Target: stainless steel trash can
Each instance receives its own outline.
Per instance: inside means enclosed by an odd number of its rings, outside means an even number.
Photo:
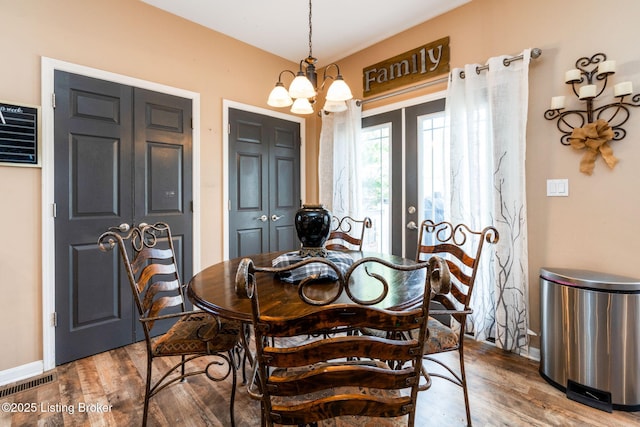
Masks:
[[[541,338],[541,350],[540,373],[549,383],[566,392],[568,397],[594,407],[609,411],[616,409],[635,411],[640,410],[640,280],[615,275],[583,270],[555,268],[542,268],[540,274]]]

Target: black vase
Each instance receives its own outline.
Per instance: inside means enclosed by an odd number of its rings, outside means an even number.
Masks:
[[[295,225],[297,234],[302,246],[300,253],[301,256],[326,256],[327,253],[323,246],[329,236],[331,224],[331,213],[321,205],[305,205],[296,212],[295,219]]]

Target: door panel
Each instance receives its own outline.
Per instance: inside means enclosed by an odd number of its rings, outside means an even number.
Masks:
[[[237,167],[238,175],[238,185],[237,189],[238,211],[257,211],[262,210],[262,192],[260,191],[263,187],[263,172],[262,170],[263,156],[259,154],[238,153],[237,157],[238,161]]]
[[[295,213],[300,205],[300,136],[299,124],[255,113],[229,108],[230,131],[229,140],[229,193],[230,197],[229,250],[231,258],[272,251],[294,250],[299,246],[294,224]]]
[[[391,166],[390,182],[385,183],[390,186],[389,191],[385,191],[385,194],[390,194],[390,200],[380,202],[390,204],[389,215],[382,214],[378,215],[380,221],[384,220],[387,223],[379,227],[374,225],[376,229],[391,234],[388,236],[378,236],[375,240],[391,242],[391,253],[398,256],[402,256],[402,236],[403,232],[402,211],[403,172],[402,165],[402,149],[403,145],[402,136],[402,110],[397,110],[363,118],[362,123],[363,130],[370,127],[384,125],[388,125],[390,129],[389,135],[391,148],[390,153],[391,159],[387,159]],[[383,159],[379,159],[381,163],[385,163]]]
[[[233,109],[229,111],[231,123],[229,139],[231,147],[229,161],[229,176],[231,205],[229,243],[231,257],[250,255],[268,251],[269,245],[269,235],[268,182],[268,144],[266,132],[259,115],[238,110]]]
[[[295,214],[300,206],[300,194],[299,149],[300,143],[298,125],[285,127],[278,123],[273,129],[274,142],[270,149],[270,179],[269,208],[272,224],[270,231],[270,251],[277,251],[293,250],[299,246],[294,223]]]
[[[440,99],[409,107],[363,118],[362,125],[364,133],[377,126],[388,126],[391,142],[390,159],[380,159],[380,163],[391,162],[391,182],[382,184],[390,187],[388,193],[391,194],[390,227],[381,227],[382,232],[389,229],[391,242],[391,250],[394,255],[401,255],[408,258],[414,258],[417,245],[418,227],[422,220],[428,217],[435,220],[440,219],[432,216],[437,202],[437,189],[431,185],[428,189],[424,184],[427,180],[425,175],[432,172],[425,165],[425,161],[435,161],[430,148],[425,148],[424,134],[429,131],[422,127],[424,116],[438,113],[444,111],[445,99]]]
[[[71,148],[72,158],[71,162],[72,168],[71,172],[72,218],[89,217],[97,215],[117,216],[120,209],[119,190],[118,158],[120,145],[118,139],[81,135],[72,135]]]
[[[55,198],[57,213],[55,222],[56,256],[56,310],[58,321],[56,332],[56,363],[59,364],[128,344],[142,338],[130,288],[116,251],[104,254],[97,246],[97,237],[110,227],[132,223],[164,221],[170,224],[174,235],[176,252],[182,281],[190,279],[192,272],[192,214],[190,209],[192,196],[191,101],[171,96],[77,75],[55,71],[56,108],[54,113],[55,141]]]
[[[55,232],[56,270],[56,309],[58,326],[56,330],[56,364],[62,363],[132,342],[134,319],[131,293],[126,282],[120,283],[120,269],[116,251],[107,256],[99,250],[96,243],[99,233],[112,226],[131,221],[132,201],[131,171],[132,129],[132,89],[116,84],[67,73],[55,72],[56,107],[54,112],[55,124],[55,197],[56,209]]]
[[[445,105],[445,98],[406,108],[405,112],[406,130],[406,159],[405,178],[406,182],[405,195],[405,210],[406,214],[405,225],[411,221],[419,225],[425,217],[425,201],[434,199],[433,194],[420,194],[422,189],[420,183],[424,178],[425,171],[423,147],[419,145],[422,141],[421,134],[423,130],[419,125],[423,116],[444,111]],[[416,255],[418,233],[417,229],[405,227],[405,253],[407,257],[413,259]],[[432,153],[426,153],[430,159]],[[429,219],[436,220],[437,218],[430,217]]]
[[[167,222],[171,228],[181,281],[186,284],[192,277],[193,240],[191,203],[192,199],[192,134],[191,123],[192,111],[191,100],[138,88],[134,88],[134,125],[135,144],[134,148],[135,170],[135,204],[132,223],[146,223]],[[153,330],[158,334],[162,333],[171,326],[172,320],[165,320],[158,323]],[[142,340],[144,336],[140,323],[135,322],[135,340]],[[191,307],[190,301],[186,300],[187,306]]]

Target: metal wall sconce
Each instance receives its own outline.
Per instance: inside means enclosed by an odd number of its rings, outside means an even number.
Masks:
[[[578,150],[585,149],[586,151],[580,165],[581,172],[588,174],[592,173],[597,155],[601,154],[610,168],[614,167],[617,161],[608,142],[622,140],[626,135],[626,130],[622,127],[630,117],[630,107],[640,107],[640,94],[632,95],[633,89],[631,81],[620,82],[614,86],[614,96],[618,101],[594,108],[594,102],[606,89],[609,79],[616,71],[616,62],[608,59],[604,53],[597,53],[590,57],[582,57],[577,60],[575,69],[568,70],[565,74],[565,83],[571,85],[573,92],[578,99],[585,102],[585,110],[565,110],[565,96],[554,96],[551,100],[551,108],[545,111],[544,116],[547,120],[557,120],[557,128],[562,134],[560,141],[563,145],[569,145]],[[631,96],[630,102],[625,101],[626,96]]]

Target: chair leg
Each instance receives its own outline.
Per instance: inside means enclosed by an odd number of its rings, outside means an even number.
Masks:
[[[147,424],[148,412],[150,397],[151,388],[152,370],[152,358],[147,354],[147,373],[145,389],[144,404],[142,426],[145,427]]]
[[[235,396],[237,384],[237,369],[240,368],[235,366],[234,359],[233,349],[228,352],[228,354],[231,366],[232,374],[232,386],[230,400],[230,413],[231,427],[235,427],[235,414],[234,410],[235,402]]]
[[[472,423],[471,419],[469,399],[467,387],[467,383],[464,362],[464,355],[461,347],[459,353],[460,366],[461,382],[463,391],[465,406],[467,421],[467,426],[472,427]]]
[[[180,382],[186,382],[187,380],[185,376],[185,361],[186,357],[184,355],[180,357],[182,361],[181,366],[181,378]]]

